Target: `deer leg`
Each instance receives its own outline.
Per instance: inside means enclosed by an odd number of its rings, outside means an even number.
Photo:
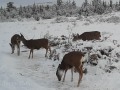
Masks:
[[[33,48],[32,50],[32,59],[33,57]]]
[[[79,78],[77,87],[79,87],[80,82],[83,76],[82,66],[81,66],[77,68],[76,68],[79,74]]]
[[[13,52],[13,47],[11,43],[9,43],[10,46],[12,50],[11,55]]]
[[[71,83],[73,80],[73,72],[74,68],[71,68]]]
[[[28,59],[30,59],[30,54],[31,56],[32,49],[30,49],[30,51]]]
[[[65,80],[65,78],[67,70],[66,68],[63,79],[63,83]]]
[[[15,49],[15,45],[13,45],[12,50],[12,54],[13,54]]]
[[[48,48],[47,50],[46,48],[46,52],[45,57],[47,57]]]
[[[51,54],[51,49],[49,45],[50,56]]]
[[[17,45],[17,49],[18,57],[20,54],[20,47],[21,46]]]
[[[80,69],[80,76],[81,76],[80,80],[82,80],[83,74],[83,68],[82,67],[84,66],[81,66]]]
[[[50,56],[48,57],[52,58],[52,55],[50,46],[49,45]]]
[[[12,53],[11,54],[15,53],[14,52],[13,48],[12,50]]]

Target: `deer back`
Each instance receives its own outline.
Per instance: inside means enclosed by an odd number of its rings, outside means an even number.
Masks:
[[[25,46],[27,46],[29,48],[38,49],[43,48],[47,48],[48,46],[48,40],[46,39],[30,39],[32,40],[27,40]]]
[[[80,65],[82,61],[81,60],[83,56],[84,58],[84,56],[81,52],[73,51],[74,52],[70,52],[64,56],[62,61],[61,64],[64,69],[66,65],[68,67],[70,68],[74,66],[80,66]]]
[[[97,31],[94,31],[90,32],[85,32],[79,36],[79,39],[81,39],[85,41],[86,40],[99,40],[101,36],[100,34],[101,33]]]
[[[73,37],[73,41],[75,41],[81,39],[84,41],[87,40],[100,40],[100,38],[101,36],[99,31],[93,31],[89,32],[85,32],[80,35],[77,35]]]

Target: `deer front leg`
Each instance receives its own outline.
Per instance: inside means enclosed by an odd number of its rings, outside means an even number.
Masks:
[[[77,68],[76,68],[79,74],[79,78],[77,87],[79,87],[80,82],[83,76],[82,66],[81,66]]]
[[[73,72],[74,68],[71,68],[71,83],[73,80]]]
[[[45,57],[47,57],[48,48],[47,50],[46,48],[46,52]]]
[[[13,45],[12,50],[12,54],[13,54],[15,49],[15,45]]]
[[[66,68],[63,79],[63,83],[65,80],[65,78],[67,70]]]
[[[14,45],[10,43],[11,49],[12,49],[12,53],[10,54],[13,54],[15,49],[15,45]]]
[[[51,54],[51,49],[49,45],[50,56]]]
[[[20,54],[20,47],[21,46],[17,45],[17,51],[18,57]]]
[[[30,51],[28,59],[30,59],[30,54],[31,56],[32,49],[30,49]]]

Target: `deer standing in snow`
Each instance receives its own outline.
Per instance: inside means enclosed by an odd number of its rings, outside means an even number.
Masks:
[[[15,48],[16,45],[17,47],[17,53],[19,57],[20,53],[20,46],[21,38],[19,34],[16,34],[12,36],[11,39],[11,43],[9,43],[11,47],[12,51],[11,55],[12,53],[13,55]]]
[[[73,69],[75,68],[79,74],[78,86],[77,84],[78,87],[83,76],[83,71],[82,67],[83,67],[82,63],[84,59],[84,57],[83,53],[76,51],[72,51],[74,52],[69,52],[68,54],[64,55],[63,59],[61,63],[61,65],[60,63],[57,69],[56,74],[56,75],[59,81],[61,81],[61,79],[64,72],[63,83],[65,80],[66,73],[68,69],[71,69],[71,75],[72,73],[71,81],[73,81]]]
[[[23,43],[26,47],[30,49],[30,53],[28,58],[30,58],[32,52],[32,59],[33,57],[33,50],[35,49],[39,50],[41,48],[45,48],[46,50],[45,58],[46,56],[47,58],[47,53],[49,49],[51,55],[51,51],[50,46],[48,41],[49,40],[44,38],[40,39],[34,39],[26,40],[22,34],[21,35],[21,39]]]

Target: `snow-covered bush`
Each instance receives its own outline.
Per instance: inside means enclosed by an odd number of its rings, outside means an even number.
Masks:
[[[69,21],[67,17],[64,17],[60,16],[62,17],[57,17],[55,20],[55,22],[59,23],[64,22],[68,22]]]
[[[85,18],[83,16],[79,15],[78,15],[76,19],[77,20],[83,20]]]
[[[120,17],[116,16],[113,16],[107,19],[105,20],[109,23],[120,23]]]
[[[106,16],[102,17],[104,16],[98,16],[95,20],[95,22],[101,22],[114,23],[120,23],[120,17],[112,15],[108,16],[110,17],[104,17]]]

